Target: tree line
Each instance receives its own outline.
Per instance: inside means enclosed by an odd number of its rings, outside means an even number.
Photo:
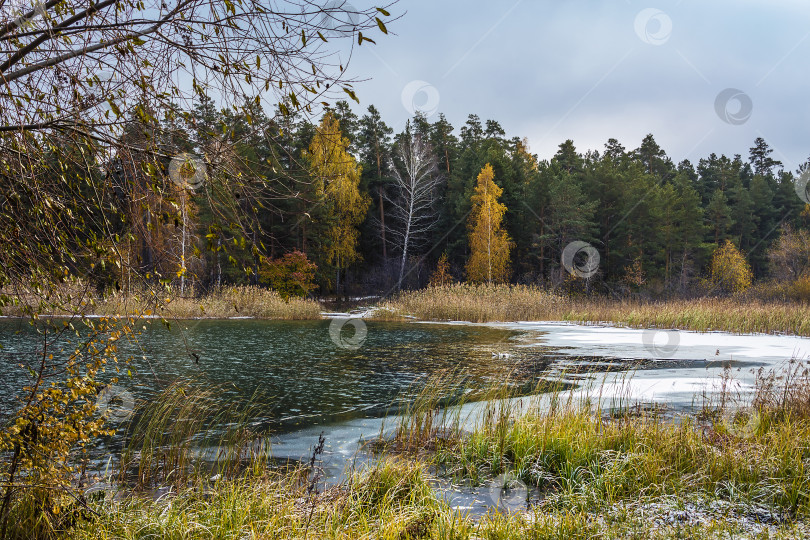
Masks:
[[[786,170],[763,138],[756,139],[745,157],[711,154],[694,164],[687,160],[675,164],[650,134],[630,151],[611,138],[602,151],[579,152],[572,140],[562,142],[554,156],[544,161],[531,153],[527,140],[508,136],[498,122],[471,115],[458,130],[441,113],[433,123],[419,113],[395,134],[373,104],[360,116],[343,100],[327,108],[319,123],[287,110],[270,116],[255,102],[237,109],[217,109],[213,100],[203,96],[192,110],[160,111],[161,122],[149,125],[133,117],[122,135],[132,144],[142,140],[162,149],[164,157],[155,164],[131,152],[97,160],[98,170],[80,173],[110,179],[117,194],[119,253],[140,275],[205,290],[225,284],[270,283],[269,273],[280,283],[278,261],[304,260],[310,273],[290,278],[315,282],[298,290],[320,293],[377,294],[427,285],[440,262],[443,280],[576,286],[618,293],[646,290],[686,294],[712,273],[712,256],[729,241],[743,255],[755,280],[773,274],[769,253],[783,230],[807,231],[810,209],[796,189],[807,164],[797,171]],[[591,246],[599,258],[584,280],[564,264],[564,252],[574,241]],[[129,282],[110,265],[90,273],[105,287],[125,287]],[[173,176],[170,189],[157,189],[153,175]]]

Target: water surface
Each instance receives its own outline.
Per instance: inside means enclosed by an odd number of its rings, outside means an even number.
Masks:
[[[485,327],[373,322],[361,322],[366,332],[362,343],[352,341],[353,326],[347,325],[340,333],[330,332],[330,321],[199,320],[174,322],[168,329],[157,321],[149,321],[136,339],[120,344],[118,386],[133,394],[138,402],[150,401],[159,390],[176,381],[193,381],[197,384],[217,386],[223,402],[251,402],[256,404],[254,421],[281,432],[344,420],[382,416],[398,404],[397,398],[410,391],[416,391],[431,375],[443,370],[458,372],[466,377],[471,385],[484,386],[502,373],[507,360],[493,358],[493,353],[512,348],[519,331]],[[15,392],[33,379],[25,364],[35,368],[46,340],[22,320],[0,319],[0,406],[8,412],[14,407]],[[72,349],[66,333],[54,342],[49,337],[48,352],[55,352],[57,360]],[[536,350],[521,355],[521,365],[536,361],[541,367],[543,351]]]

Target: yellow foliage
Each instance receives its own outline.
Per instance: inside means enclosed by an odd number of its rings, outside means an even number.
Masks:
[[[327,232],[327,261],[339,267],[348,265],[359,258],[356,248],[359,238],[357,226],[362,222],[371,203],[369,196],[359,191],[361,167],[348,151],[349,141],[342,135],[337,119],[329,111],[324,117],[305,156],[309,162],[311,174],[317,185],[317,191],[324,201],[334,222]]]
[[[772,276],[782,282],[793,282],[810,271],[810,233],[801,229],[796,229],[786,224],[782,229],[780,236],[772,245],[768,251],[769,265]]]
[[[751,268],[743,255],[730,240],[726,240],[722,247],[721,247],[714,252],[711,265],[712,281],[726,290],[732,292],[740,292],[745,290],[751,286],[753,276]]]
[[[789,285],[788,290],[791,298],[804,302],[810,302],[810,273],[806,273],[801,276],[791,283]]]
[[[97,409],[98,393],[100,386],[98,379],[108,361],[116,362],[116,341],[133,333],[130,325],[101,317],[98,321],[83,320],[90,333],[90,337],[81,334],[68,323],[47,325],[48,334],[59,332],[65,344],[70,343],[69,335],[74,333],[79,343],[67,358],[54,359],[52,354],[42,355],[38,372],[32,368],[33,377],[30,383],[20,390],[21,406],[14,413],[15,419],[0,429],[0,452],[5,458],[0,464],[0,468],[5,484],[0,491],[4,495],[0,507],[0,537],[7,524],[6,517],[26,501],[35,506],[44,518],[38,523],[53,527],[61,510],[63,495],[74,489],[78,464],[82,451],[99,436],[112,434],[113,430],[105,426],[106,417]],[[52,372],[60,373],[59,377],[45,377]],[[32,537],[41,533],[32,529]]]
[[[470,229],[469,238],[471,254],[466,267],[468,281],[475,283],[503,283],[508,281],[510,272],[510,251],[513,243],[502,226],[503,217],[507,209],[505,205],[498,201],[504,190],[494,183],[494,172],[490,164],[487,164],[478,176],[474,194],[471,199],[473,206],[468,225]]]
[[[636,287],[640,287],[644,285],[646,281],[642,263],[641,257],[637,257],[632,264],[624,268],[625,273],[624,280],[628,284]]]
[[[428,286],[435,287],[447,285],[453,283],[454,278],[450,272],[450,265],[448,259],[447,253],[443,253],[438,262],[436,269],[431,276]]]

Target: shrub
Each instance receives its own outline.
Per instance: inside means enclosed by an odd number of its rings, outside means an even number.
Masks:
[[[317,267],[313,262],[309,261],[305,254],[297,250],[286,254],[282,258],[272,260],[266,259],[260,271],[260,276],[263,283],[267,283],[270,287],[278,292],[280,296],[286,300],[292,297],[305,297],[318,287],[314,282]]]
[[[784,282],[797,280],[810,271],[810,235],[807,231],[796,230],[785,224],[780,235],[768,252],[769,265],[771,273],[775,279]]]
[[[716,250],[713,256],[711,265],[712,281],[727,291],[732,292],[742,292],[751,286],[753,276],[751,268],[743,255],[730,240],[726,240],[722,247]]]
[[[806,302],[810,302],[810,273],[806,273],[791,283],[789,287],[789,295],[791,299]]]

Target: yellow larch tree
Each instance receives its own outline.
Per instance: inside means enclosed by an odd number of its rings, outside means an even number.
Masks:
[[[310,173],[316,184],[316,190],[325,208],[328,222],[325,232],[324,253],[326,262],[336,268],[336,277],[335,290],[339,293],[340,270],[347,267],[360,258],[357,248],[360,233],[357,227],[364,219],[371,201],[367,194],[361,193],[360,188],[361,167],[348,151],[349,141],[342,134],[337,119],[329,111],[324,117],[305,155],[310,167]]]
[[[504,191],[494,182],[494,171],[489,163],[480,172],[472,199],[472,210],[468,224],[469,228],[470,256],[466,268],[468,281],[475,283],[502,283],[508,281],[510,272],[510,251],[513,243],[502,226],[503,216],[508,208],[498,200]]]

